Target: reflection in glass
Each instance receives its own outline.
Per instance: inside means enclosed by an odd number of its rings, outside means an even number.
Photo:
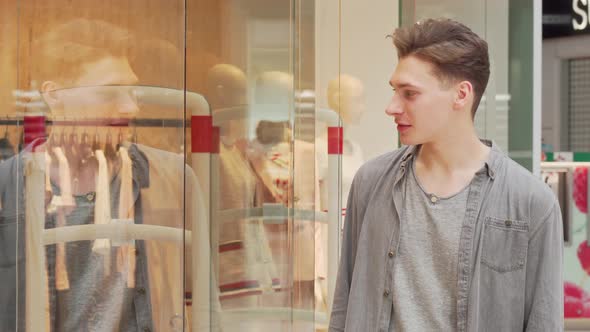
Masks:
[[[5,36],[13,36],[0,51],[0,65],[5,75],[0,96],[4,108],[0,114],[0,212],[0,279],[3,283],[0,302],[5,310],[0,316],[0,331],[191,331],[275,331],[282,330],[313,331],[319,310],[324,325],[327,304],[325,286],[320,292],[317,258],[325,256],[318,242],[320,207],[313,132],[314,105],[308,109],[304,136],[295,115],[294,90],[314,88],[314,0],[295,5],[288,1],[193,2],[152,0],[116,4],[109,0],[71,4],[66,0],[45,1],[5,1],[0,7],[15,29],[2,30]],[[43,115],[46,136],[39,148],[23,144],[23,116]],[[191,125],[213,120],[212,132],[203,133]],[[4,10],[14,2],[13,18]],[[217,127],[220,134],[218,147],[215,138]],[[295,49],[305,53],[293,58]],[[302,34],[293,40],[295,28]]]
[[[3,331],[31,329],[37,331],[181,331],[184,324],[209,330],[209,315],[218,308],[210,309],[209,284],[214,281],[208,273],[209,233],[203,222],[205,210],[197,180],[193,172],[185,167],[181,151],[184,92],[180,91],[139,87],[140,80],[130,61],[135,38],[130,32],[113,24],[98,20],[77,19],[58,25],[34,40],[30,46],[37,57],[30,75],[40,89],[39,100],[29,100],[24,107],[38,101],[45,103],[50,127],[48,141],[35,151],[32,144],[0,165],[1,221],[1,244],[5,248],[2,281],[12,292],[0,291],[0,303],[5,303],[8,313],[1,322]],[[198,236],[192,251],[198,264],[184,270],[184,226]],[[198,317],[185,318],[185,296],[183,282],[184,278],[200,282],[191,284],[193,292],[204,296],[193,300]],[[149,131],[151,136],[170,137],[174,139],[149,146],[142,143],[142,134]],[[37,192],[30,162],[44,165],[39,171],[45,179]],[[31,208],[44,195],[43,215],[30,215]],[[44,291],[35,294],[29,291],[35,287]],[[38,247],[44,255],[32,255]],[[35,161],[40,152],[44,162]]]
[[[327,89],[327,99],[329,108],[340,116],[344,129],[342,164],[342,206],[346,207],[346,202],[350,189],[354,175],[364,161],[363,151],[359,143],[355,141],[347,133],[346,128],[357,126],[366,110],[364,86],[361,80],[351,75],[345,74],[341,74],[329,81]],[[327,181],[328,174],[328,164],[326,152],[327,148],[327,138],[323,134],[316,142],[318,154],[319,173],[320,181]],[[327,191],[322,189],[322,206],[326,206],[327,202]]]

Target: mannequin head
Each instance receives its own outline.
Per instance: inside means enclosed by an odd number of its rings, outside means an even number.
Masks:
[[[213,111],[219,109],[238,106],[242,106],[247,104],[247,81],[246,76],[242,70],[235,66],[230,64],[216,64],[208,71],[207,80],[207,98]]]
[[[293,99],[293,77],[289,73],[278,71],[263,72],[257,79],[256,83],[255,100],[257,104],[272,104],[289,105]]]
[[[355,77],[345,74],[341,74],[340,76],[334,79],[329,82],[327,92],[328,104],[331,109],[339,113],[344,123],[349,125],[352,124],[358,124],[359,121],[366,108],[365,104],[364,87],[361,81]]]

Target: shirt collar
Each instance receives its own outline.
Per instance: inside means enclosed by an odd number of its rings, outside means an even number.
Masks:
[[[500,164],[500,156],[502,155],[502,151],[497,145],[494,141],[486,139],[480,139],[482,143],[490,147],[491,149],[488,159],[485,163],[485,168],[489,177],[494,180],[497,173],[498,168]],[[400,169],[405,168],[407,164],[415,155],[419,149],[420,145],[413,145],[408,147],[403,156],[400,165]]]

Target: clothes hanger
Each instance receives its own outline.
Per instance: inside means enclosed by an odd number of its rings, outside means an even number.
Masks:
[[[133,128],[131,140],[132,143],[137,144],[137,132],[136,130],[137,126],[133,125]]]
[[[62,127],[60,135],[60,139],[58,145],[64,150],[67,145],[67,136],[65,131],[65,127],[66,126]],[[64,116],[63,122],[65,125],[65,118]]]
[[[75,152],[77,152],[77,150],[79,143],[77,132],[77,129],[75,121],[72,127],[72,130],[69,137],[69,144],[71,149]]]
[[[100,149],[100,137],[98,131],[98,124],[97,124],[95,128],[95,133],[93,138],[92,147],[92,151],[95,151]],[[97,122],[98,123],[98,119]]]
[[[69,137],[65,144],[64,148],[66,156],[70,165],[70,171],[74,179],[74,183],[73,185],[76,189],[72,191],[77,192],[77,184],[78,174],[80,163],[79,153],[78,149],[79,145],[78,136],[76,130],[76,123],[77,122],[73,121],[72,128],[71,133],[70,131]]]
[[[81,161],[81,163],[86,163],[88,159],[92,154],[92,153],[89,136],[86,130],[87,129],[83,129],[80,142],[79,149]]]
[[[118,151],[123,142],[123,136],[122,131],[123,130],[119,129],[119,133],[118,133],[116,149]]]
[[[106,158],[111,161],[115,160],[117,157],[116,152],[113,146],[113,141],[112,134],[110,129],[107,129],[107,134],[106,134],[104,151],[105,155]]]

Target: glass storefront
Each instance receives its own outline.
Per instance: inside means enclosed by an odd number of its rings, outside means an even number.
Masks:
[[[0,106],[0,243],[2,247],[0,306],[2,331],[326,331],[339,254],[341,226],[352,177],[363,161],[396,147],[394,125],[382,120],[390,92],[386,83],[394,64],[392,44],[383,38],[397,25],[397,3],[382,0],[376,8],[361,8],[353,1],[280,0],[216,0],[66,1],[13,0],[0,2]],[[377,46],[388,52],[359,66],[358,57]],[[373,25],[355,15],[362,9],[368,18],[380,15],[381,25]],[[368,137],[361,126],[385,129]],[[376,34],[367,45],[366,33]],[[341,39],[343,32],[355,38]]]
[[[375,0],[370,7],[358,0],[132,0],[128,1],[0,0],[0,213],[0,308],[0,331],[327,331],[339,254],[341,228],[352,177],[363,162],[398,147],[394,124],[382,113],[392,95],[388,82],[397,60],[394,48],[388,36],[397,25],[409,25],[422,18],[446,16],[464,22],[489,43],[492,74],[475,121],[479,135],[492,139],[518,163],[538,174],[540,154],[536,73],[539,63],[533,1],[454,1]],[[576,210],[569,237],[576,248],[586,235],[585,218]],[[572,250],[566,249],[566,269],[574,281],[586,277]]]

